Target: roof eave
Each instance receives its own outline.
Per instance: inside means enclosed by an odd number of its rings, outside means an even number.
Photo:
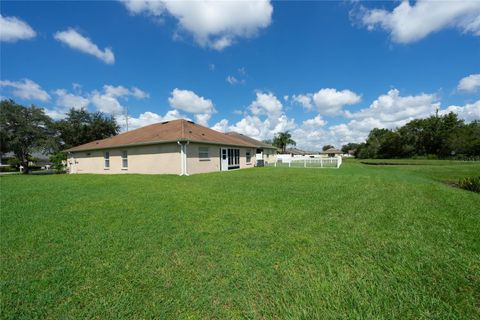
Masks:
[[[257,146],[253,145],[229,143],[218,142],[214,141],[203,141],[199,140],[187,139],[182,138],[182,139],[171,140],[165,141],[153,141],[136,143],[116,145],[112,146],[94,147],[79,148],[75,147],[61,151],[64,152],[78,152],[98,150],[111,149],[116,149],[120,148],[140,146],[151,145],[172,143],[183,142],[195,143],[220,145],[229,146],[243,147],[252,148],[257,148]]]

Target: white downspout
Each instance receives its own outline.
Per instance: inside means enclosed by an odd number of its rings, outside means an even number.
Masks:
[[[189,143],[189,141],[186,141],[185,145],[184,143],[184,175],[188,176],[190,174],[188,174],[187,157],[187,146]]]
[[[179,141],[177,141],[177,143],[180,147],[180,152],[181,158],[180,156],[181,162],[180,160],[181,166],[181,174],[180,174],[181,176],[184,175],[185,170],[184,165],[184,153],[183,144]]]

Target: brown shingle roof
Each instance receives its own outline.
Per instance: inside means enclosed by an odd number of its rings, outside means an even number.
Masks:
[[[108,138],[91,142],[65,150],[70,152],[75,151],[81,151],[97,149],[104,149],[128,146],[133,145],[151,144],[186,141],[237,146],[256,147],[256,145],[245,141],[196,124],[190,121],[182,119],[153,124]]]
[[[227,132],[226,135],[240,139],[246,142],[247,143],[255,145],[258,148],[262,148],[275,149],[277,148],[273,146],[269,144],[268,144],[239,133],[235,132]]]
[[[339,150],[334,148],[330,148],[326,150],[321,152],[323,154],[342,154],[342,151]]]

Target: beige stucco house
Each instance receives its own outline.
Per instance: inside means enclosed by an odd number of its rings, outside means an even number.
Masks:
[[[154,124],[124,133],[105,139],[95,141],[68,149],[67,165],[69,173],[131,173],[154,174],[172,174],[185,175],[209,172],[248,168],[254,167],[258,160],[275,162],[275,147],[236,133],[225,134],[199,125],[189,121],[181,119]]]

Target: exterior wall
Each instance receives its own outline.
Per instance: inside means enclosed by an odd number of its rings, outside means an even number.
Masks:
[[[72,152],[71,155],[67,160],[67,167],[71,173],[117,174],[129,173],[150,174],[181,174],[181,161],[180,146],[176,144],[157,144],[159,145],[141,146],[137,146],[122,148],[96,150],[88,151]],[[220,148],[236,148],[240,150],[240,169],[254,167],[256,162],[255,153],[255,148],[237,147],[191,143],[187,145],[187,174],[193,174],[220,171]],[[199,147],[208,147],[209,151],[209,159],[199,159]],[[122,158],[121,156],[123,151],[127,151],[128,155],[128,168],[122,168]],[[110,152],[110,166],[108,169],[104,167],[104,151]],[[274,163],[274,155],[270,154],[265,156],[268,161]],[[249,149],[251,156],[251,161],[247,163],[246,158],[246,154]]]
[[[181,174],[180,150],[180,146],[172,143],[170,144],[161,144],[145,146],[137,146],[122,148],[75,152],[72,153],[73,159],[69,158],[67,162],[70,172],[75,173],[92,173],[101,174],[108,173],[112,174],[127,173],[158,174]],[[123,150],[128,152],[128,169],[122,169],[122,160],[121,156]],[[110,151],[110,169],[104,168],[104,151]]]
[[[209,172],[220,171],[220,148],[233,148],[240,149],[240,169],[253,167],[256,162],[255,157],[255,148],[234,147],[230,146],[210,145],[206,144],[190,143],[187,147],[187,170],[188,174],[192,174]],[[209,159],[199,159],[199,147],[208,147],[209,153]],[[251,160],[248,164],[246,161],[246,154],[247,150],[250,150]]]

